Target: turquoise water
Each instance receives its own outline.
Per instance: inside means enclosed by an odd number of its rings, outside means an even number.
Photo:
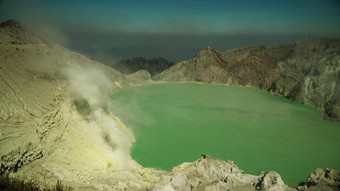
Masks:
[[[309,174],[319,168],[331,168],[340,169],[340,124],[324,121],[320,115],[321,111],[314,107],[293,103],[284,98],[268,94],[266,91],[254,88],[236,87],[231,87],[219,85],[205,85],[185,83],[177,84],[156,84],[148,86],[132,88],[121,91],[112,96],[112,112],[120,118],[129,128],[133,129],[136,139],[132,152],[133,158],[145,167],[152,167],[170,170],[181,163],[195,161],[203,153],[225,160],[230,159],[247,173],[258,175],[261,170],[274,170],[281,174],[282,178],[286,184],[293,185],[306,180]]]

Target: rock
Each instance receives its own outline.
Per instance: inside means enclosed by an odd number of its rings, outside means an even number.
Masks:
[[[172,169],[171,173],[169,178],[155,185],[152,190],[160,190],[164,189],[173,190],[224,190],[241,188],[252,188],[254,191],[254,186],[259,178],[260,177],[246,174],[242,174],[242,170],[241,170],[231,161],[226,162],[209,156],[204,154],[201,158],[191,163],[184,163]]]
[[[324,169],[318,168],[315,172],[311,173],[304,184],[299,186],[297,190],[306,191],[322,190],[329,191],[327,190],[332,191],[340,190],[340,171],[337,171],[333,169],[327,169],[329,168]]]
[[[148,71],[144,70],[140,70],[136,72],[131,74],[127,75],[126,76],[130,82],[133,82],[135,84],[140,84],[138,85],[144,84],[148,84],[152,83],[151,76],[151,75]]]
[[[256,189],[270,191],[279,191],[292,190],[294,189],[290,189],[287,185],[285,185],[281,178],[281,176],[277,173],[273,171],[268,171],[270,172],[267,172],[260,178],[258,183],[256,185]]]

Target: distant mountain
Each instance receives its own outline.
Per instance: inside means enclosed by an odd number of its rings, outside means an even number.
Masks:
[[[180,62],[161,73],[153,77],[154,80],[159,80],[173,82],[191,81],[195,82],[212,83],[219,83],[223,84],[256,87],[267,90],[275,94],[285,96],[293,101],[309,105],[313,105],[325,110],[324,116],[326,119],[340,121],[340,39],[308,39],[289,45],[282,45],[272,48],[267,48],[263,46],[237,48],[222,52],[209,47],[201,51],[193,58],[187,61]]]
[[[107,65],[111,65],[113,62],[111,61],[117,61],[117,58],[122,59],[131,59],[137,57],[142,57],[148,59],[156,58],[159,57],[164,58],[171,61],[176,63],[180,61],[186,60],[191,58],[202,48],[178,47],[171,47],[145,46],[114,46],[102,45],[102,46],[94,44],[83,44],[77,41],[74,42],[72,40],[69,40],[73,42],[69,44],[70,48],[75,51],[83,54],[92,59]]]
[[[140,57],[135,58],[131,59],[126,59],[122,60],[115,64],[111,65],[113,68],[119,71],[124,74],[130,74],[136,72],[140,70],[145,70],[149,72],[152,76],[160,73],[166,69],[176,64],[172,62],[163,58],[158,58],[148,59]]]

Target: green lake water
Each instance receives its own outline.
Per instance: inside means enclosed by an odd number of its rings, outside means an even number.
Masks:
[[[132,151],[132,157],[143,166],[170,170],[174,167],[184,162],[191,162],[199,158],[202,153],[224,160],[231,159],[246,173],[257,175],[262,171],[273,170],[278,172],[286,184],[297,185],[300,181],[305,181],[309,174],[319,168],[329,168],[340,169],[340,123],[334,123],[322,120],[321,111],[314,107],[293,103],[285,98],[271,95],[265,91],[254,88],[236,87],[217,85],[206,85],[185,83],[177,84],[156,84],[148,86],[132,88],[121,91],[112,96],[112,112],[120,118],[127,126],[133,130],[136,138]]]

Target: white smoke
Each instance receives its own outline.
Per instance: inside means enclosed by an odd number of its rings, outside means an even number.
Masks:
[[[91,107],[96,107],[94,108],[100,107],[101,104],[105,104],[106,100],[106,96],[115,88],[110,78],[106,76],[105,72],[98,68],[89,64],[86,64],[82,66],[70,66],[63,70],[68,79],[70,90],[75,98],[84,99],[89,103]]]
[[[84,117],[88,120],[88,127],[82,127],[84,132],[86,132],[95,142],[111,151],[116,161],[116,167],[123,168],[128,167],[132,160],[131,158],[130,151],[132,145],[135,139],[132,131],[128,129],[116,118],[108,111],[107,106],[109,103],[108,95],[113,91],[114,87],[112,80],[106,75],[105,71],[94,65],[86,64],[80,66],[71,66],[64,69],[63,71],[67,78],[69,83],[69,89],[74,100],[81,100],[84,108],[79,108],[86,110],[85,114],[83,113]]]

